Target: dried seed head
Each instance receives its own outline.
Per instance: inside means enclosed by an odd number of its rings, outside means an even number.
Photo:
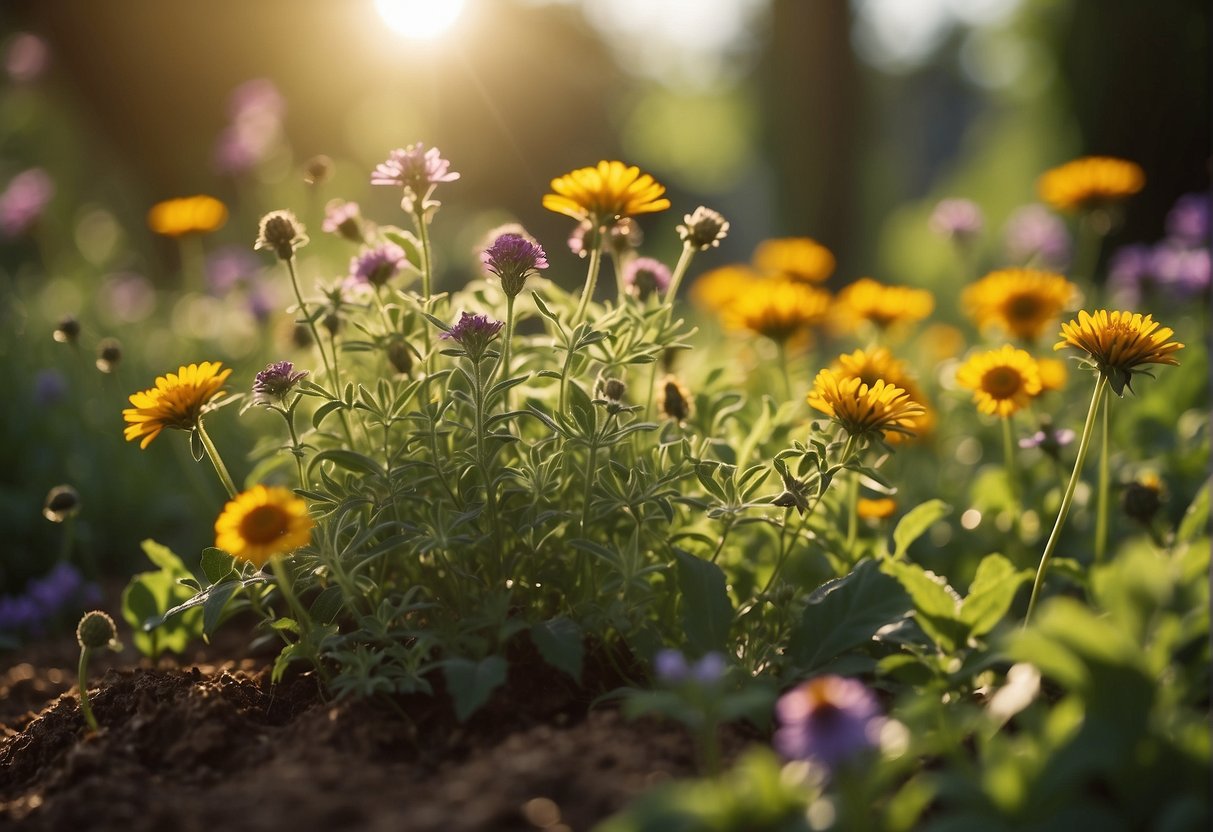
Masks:
[[[677,227],[680,238],[688,245],[697,250],[705,250],[712,247],[718,247],[720,242],[727,236],[730,224],[721,214],[704,206],[700,206],[684,217],[685,224]]]
[[[254,246],[254,250],[271,249],[281,260],[289,260],[293,257],[295,249],[303,246],[309,241],[303,226],[290,211],[281,210],[269,213],[262,218],[257,239]]]
[[[603,397],[612,402],[621,402],[625,396],[627,388],[625,382],[616,378],[609,378],[602,382],[601,391]]]
[[[76,634],[79,645],[84,649],[97,649],[114,645],[116,641],[116,629],[113,619],[103,611],[94,610],[85,614],[81,619],[78,625]]]
[[[54,340],[61,343],[76,343],[81,331],[81,325],[74,317],[69,315],[61,319],[57,325],[53,333]]]
[[[334,164],[330,157],[320,154],[307,161],[304,166],[304,180],[307,184],[315,186],[322,184],[329,179],[333,172]]]
[[[686,387],[673,375],[668,375],[661,381],[660,392],[660,410],[669,418],[680,424],[685,423],[692,413],[692,402],[690,394]]]
[[[44,503],[43,516],[52,522],[61,523],[78,513],[80,509],[80,500],[78,492],[71,485],[59,485],[51,489],[48,493]]]
[[[97,369],[104,373],[110,373],[114,372],[122,357],[122,345],[117,339],[107,338],[98,343],[96,365]]]

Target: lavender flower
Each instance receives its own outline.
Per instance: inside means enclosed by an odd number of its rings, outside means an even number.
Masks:
[[[929,226],[932,231],[942,237],[953,240],[959,244],[966,244],[976,239],[980,234],[984,225],[983,215],[978,205],[971,200],[958,198],[942,199],[936,206],[929,220]]]
[[[1038,448],[1051,457],[1058,459],[1062,448],[1072,443],[1076,436],[1074,431],[1067,428],[1057,429],[1049,421],[1044,421],[1038,431],[1031,436],[1019,440],[1018,445],[1022,449]]]
[[[1167,215],[1166,226],[1168,236],[1187,245],[1196,246],[1207,244],[1210,234],[1210,195],[1206,193],[1190,193],[1180,197]]]
[[[32,168],[15,176],[4,191],[0,193],[0,236],[12,238],[22,234],[29,230],[44,212],[55,191],[53,182],[48,174],[40,168]]]
[[[334,233],[352,242],[363,243],[365,239],[363,232],[359,205],[355,202],[348,202],[340,200],[332,200],[326,206],[326,215],[322,225],[322,230],[327,233]]]
[[[1064,268],[1069,262],[1071,251],[1071,241],[1064,222],[1042,205],[1032,204],[1017,209],[1008,220],[1005,229],[1004,243],[1008,257],[1016,263],[1026,263],[1035,259],[1042,267],[1058,269]]]
[[[99,589],[93,584],[86,583],[77,569],[68,563],[60,562],[46,575],[29,581],[23,594],[14,596],[10,595],[0,596],[0,632],[37,635],[43,634],[48,624],[54,619],[77,611],[86,605],[94,605],[100,601]]]
[[[834,675],[825,675],[813,679],[784,694],[776,703],[776,712],[780,725],[774,736],[774,743],[778,751],[789,759],[814,760],[832,768],[878,744],[880,730],[885,723],[875,697],[861,682]]]
[[[372,173],[371,184],[404,187],[402,206],[407,213],[428,212],[439,204],[428,199],[438,183],[457,181],[461,174],[449,170],[450,162],[441,157],[439,149],[435,147],[426,149],[422,143],[416,143],[392,151],[386,161],[378,165]]]
[[[391,242],[385,242],[363,252],[351,259],[347,281],[352,284],[364,283],[377,287],[381,287],[398,274],[408,263],[407,255],[401,247]]]
[[[655,655],[653,665],[655,677],[662,682],[668,684],[679,684],[688,678],[690,670],[687,660],[681,651],[671,648],[664,648]]]
[[[49,63],[49,50],[44,40],[30,33],[19,33],[12,38],[4,55],[4,65],[9,78],[16,83],[29,83],[38,79],[45,71]]]
[[[459,320],[450,330],[441,333],[440,338],[446,340],[453,340],[460,344],[469,357],[474,361],[478,361],[483,357],[488,345],[498,334],[504,325],[503,322],[492,320],[483,314],[473,315],[464,310]]]
[[[254,404],[268,407],[273,405],[282,403],[285,397],[295,386],[298,382],[308,375],[308,371],[294,371],[294,364],[289,361],[281,361],[270,364],[263,370],[256,374],[253,386]]]
[[[1189,247],[1177,241],[1164,241],[1153,249],[1150,262],[1151,271],[1161,286],[1165,287],[1177,296],[1190,298],[1199,295],[1208,289],[1210,282],[1210,250],[1202,247]]]
[[[489,247],[482,252],[481,259],[487,271],[499,277],[501,281],[502,288],[508,297],[516,297],[522,290],[527,278],[537,270],[546,269],[549,265],[544,251],[541,245],[521,234],[515,233],[506,233],[498,236]]]
[[[624,267],[623,282],[628,292],[642,301],[646,300],[655,293],[659,296],[663,296],[669,287],[671,280],[671,270],[655,258],[641,257],[633,259]]]
[[[1115,251],[1110,259],[1108,273],[1108,287],[1119,303],[1127,308],[1138,306],[1142,298],[1143,290],[1153,279],[1153,252],[1150,246],[1142,244],[1133,244],[1120,247]]]
[[[229,245],[218,249],[207,257],[204,268],[207,283],[211,293],[217,296],[224,296],[239,284],[244,282],[258,271],[260,263],[256,256],[250,253],[242,246]]]
[[[285,112],[285,100],[269,79],[255,79],[238,86],[230,95],[229,106],[232,122],[219,134],[214,151],[214,164],[217,171],[224,174],[235,175],[246,173],[260,163],[268,156],[281,134],[283,117]]]

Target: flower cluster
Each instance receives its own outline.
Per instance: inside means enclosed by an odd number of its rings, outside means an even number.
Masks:
[[[1181,299],[1197,298],[1208,292],[1211,280],[1211,265],[1209,244],[1210,224],[1209,196],[1202,194],[1188,194],[1178,200],[1167,217],[1167,236],[1155,245],[1133,244],[1119,248],[1110,259],[1108,283],[1110,290],[1117,301],[1132,306],[1139,304],[1150,290],[1156,286],[1164,294]]]
[[[70,617],[83,608],[100,602],[101,594],[97,586],[86,581],[74,566],[62,562],[57,564],[45,575],[30,581],[22,593],[15,595],[0,595],[0,634],[15,637],[43,634],[55,621]]]

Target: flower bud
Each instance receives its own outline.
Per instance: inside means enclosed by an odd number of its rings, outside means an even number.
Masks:
[[[696,250],[705,250],[712,247],[718,247],[721,240],[726,237],[730,224],[720,213],[700,205],[693,213],[684,216],[685,224],[677,227],[678,234],[685,244]]]
[[[61,523],[78,513],[80,509],[80,500],[78,492],[71,485],[59,485],[51,489],[48,493],[44,503],[43,516],[52,522]]]
[[[81,325],[74,317],[69,315],[61,319],[57,325],[53,333],[54,340],[61,343],[76,343],[81,331]]]
[[[121,344],[118,340],[111,338],[105,338],[98,344],[96,366],[101,372],[109,374],[114,372],[122,357],[122,349]]]
[[[1126,486],[1122,498],[1122,508],[1125,514],[1144,525],[1149,525],[1160,508],[1162,503],[1162,483],[1156,474],[1146,474]]]
[[[309,185],[317,186],[327,181],[332,175],[334,164],[330,157],[322,154],[313,157],[304,164],[304,181]]]
[[[115,645],[117,633],[113,619],[103,611],[94,610],[85,614],[79,622],[76,633],[78,642],[83,649],[98,649]]]
[[[660,392],[660,409],[664,415],[680,424],[685,423],[692,413],[692,403],[689,391],[674,375],[668,375],[661,381]]]
[[[254,245],[254,250],[271,249],[281,260],[290,260],[294,255],[295,249],[303,246],[309,241],[303,226],[290,211],[281,210],[272,212],[264,216],[260,223],[259,234]]]
[[[601,383],[601,392],[604,398],[613,402],[622,402],[627,388],[625,382],[616,378],[609,378]]]
[[[402,339],[392,339],[387,348],[387,357],[394,369],[401,375],[407,375],[411,373],[413,362],[413,358],[410,349]]]

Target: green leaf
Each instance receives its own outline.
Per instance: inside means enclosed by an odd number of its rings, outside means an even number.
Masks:
[[[969,627],[960,620],[960,597],[944,578],[909,561],[886,561],[882,568],[897,579],[910,596],[914,605],[918,624],[945,652],[951,653],[964,643]]]
[[[553,313],[542,299],[538,293],[534,291],[531,293],[537,309],[541,315],[550,320],[559,327],[558,317]]]
[[[454,702],[455,713],[458,720],[463,722],[488,701],[493,691],[506,681],[508,665],[502,656],[491,656],[477,662],[466,659],[451,659],[444,662],[444,675],[448,689]]]
[[[584,653],[583,636],[580,627],[573,621],[565,617],[558,617],[547,621],[537,622],[531,629],[531,637],[540,654],[547,663],[566,673],[580,684]]]
[[[338,399],[324,403],[314,413],[312,417],[312,423],[314,428],[319,428],[324,419],[331,413],[344,407],[344,403]]]
[[[1030,574],[1027,570],[1017,570],[1011,562],[1001,554],[993,553],[985,557],[980,563],[967,596],[961,605],[960,620],[968,625],[971,635],[978,636],[985,634],[995,627],[1010,607],[1017,591]]]
[[[1201,488],[1186,511],[1177,530],[1176,543],[1189,543],[1207,532],[1209,520],[1210,488],[1208,481]]]
[[[221,622],[223,613],[229,600],[241,586],[239,581],[232,580],[212,587],[203,606],[203,633],[208,636],[213,633]]]
[[[725,574],[716,564],[675,548],[674,553],[677,560],[678,581],[681,598],[681,619],[689,644],[699,652],[725,651],[734,612],[727,590]]]
[[[374,475],[382,475],[383,471],[376,461],[362,454],[342,448],[335,448],[322,451],[316,454],[309,463],[308,468],[309,474],[321,462],[328,461],[348,470]]]
[[[341,610],[343,605],[343,594],[340,586],[334,585],[326,588],[315,598],[309,610],[309,614],[313,620],[321,624],[329,624],[334,620]]]
[[[844,652],[869,642],[879,629],[904,617],[910,610],[912,602],[897,580],[880,572],[875,562],[869,560],[861,563],[848,575],[824,584],[811,596],[800,621],[793,629],[788,643],[788,653],[799,671],[808,671],[820,667]]]
[[[234,560],[231,555],[215,547],[208,547],[201,553],[201,566],[204,574],[209,584],[213,585],[221,583],[234,569]]]
[[[189,570],[181,559],[167,547],[151,539],[146,539],[141,544],[141,548],[150,561],[158,568],[172,573],[176,576],[187,576],[191,574]]]
[[[933,499],[918,505],[901,518],[893,532],[894,549],[892,553],[892,558],[902,558],[911,544],[928,531],[934,523],[951,513],[951,507],[941,500]]]

